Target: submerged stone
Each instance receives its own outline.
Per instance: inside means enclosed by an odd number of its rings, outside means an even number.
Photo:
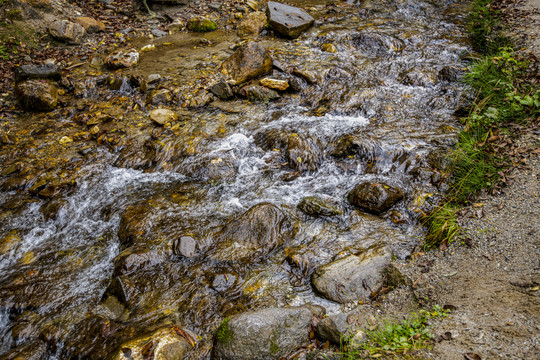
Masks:
[[[114,69],[130,68],[138,64],[139,58],[139,52],[133,48],[128,50],[120,50],[115,52],[107,57],[104,62],[109,68]]]
[[[280,98],[279,94],[275,91],[262,86],[256,85],[249,85],[251,86],[246,86],[241,89],[242,96],[247,97],[250,101],[259,102],[266,102]]]
[[[267,15],[270,27],[284,37],[292,38],[296,38],[303,32],[313,25],[314,18],[305,11],[299,8],[287,5],[272,1],[267,3]]]

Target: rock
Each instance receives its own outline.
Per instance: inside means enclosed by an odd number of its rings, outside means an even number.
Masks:
[[[95,33],[105,31],[106,27],[104,23],[100,21],[93,18],[87,17],[79,17],[75,19],[75,23],[76,23],[83,27],[87,33]]]
[[[213,95],[205,90],[201,90],[196,93],[191,99],[187,100],[185,104],[189,107],[193,107],[197,108],[206,106],[207,105],[212,101],[213,97]]]
[[[135,204],[129,205],[124,211],[121,217],[118,232],[118,236],[122,250],[131,246],[140,240],[144,241],[147,230],[149,230],[151,223],[149,216],[152,212],[152,207],[147,203],[142,201]]]
[[[342,344],[344,339],[348,336],[351,331],[351,326],[347,322],[347,314],[339,312],[340,313],[326,317],[320,320],[316,327],[317,335],[324,340],[328,340],[333,343],[338,345]]]
[[[272,1],[268,1],[266,13],[268,18],[269,24],[271,28],[281,35],[288,38],[296,38],[303,32],[313,25],[314,19],[308,13],[301,9],[291,6]]]
[[[378,215],[390,208],[395,203],[403,198],[403,192],[399,189],[385,183],[380,183],[367,182],[354,186],[354,189],[349,192],[348,201],[353,205]]]
[[[383,33],[369,32],[356,35],[352,38],[352,42],[355,47],[367,55],[376,56],[382,56],[390,54],[393,52],[401,52],[405,46],[404,42],[399,39]]]
[[[362,158],[368,158],[368,159],[372,157],[373,150],[371,149],[371,145],[366,144],[365,138],[353,135],[344,135],[346,136],[339,137],[331,141],[329,145],[329,152],[332,156],[339,157],[346,157],[356,155],[360,156]]]
[[[124,322],[128,320],[130,312],[114,295],[110,295],[97,306],[94,312],[99,315],[104,316],[112,320]]]
[[[216,2],[212,2],[214,3],[210,3],[209,2],[208,7],[211,9],[215,11],[220,11],[221,9],[221,4]]]
[[[267,17],[265,13],[258,11],[248,14],[246,17],[238,26],[238,36],[243,37],[253,35],[257,36],[263,29],[267,24]]]
[[[124,77],[115,75],[108,75],[106,80],[106,84],[109,89],[115,91],[119,91],[124,83],[125,79]]]
[[[2,360],[39,360],[47,358],[47,346],[44,342],[40,340],[35,341],[30,341],[24,342],[18,346],[10,350],[6,349],[7,352],[2,354]]]
[[[253,11],[257,11],[259,6],[259,3],[255,0],[247,0],[246,2],[247,6],[253,10]]]
[[[163,109],[159,108],[161,109],[156,109],[151,111],[150,114],[150,119],[156,123],[160,125],[167,125],[165,124],[170,123],[174,122],[178,119],[178,115],[174,112],[168,109]]]
[[[293,307],[291,308],[272,308],[248,312],[233,316],[218,329],[213,358],[223,360],[263,360],[278,359],[288,356],[297,348],[309,344],[309,334],[308,327],[311,323],[312,313],[305,307]]]
[[[309,215],[318,216],[320,215],[325,216],[333,216],[342,214],[342,210],[337,206],[333,205],[330,201],[314,196],[309,196],[304,198],[297,206],[297,208]]]
[[[139,52],[133,48],[128,50],[120,50],[110,55],[106,58],[104,62],[109,68],[114,69],[130,68],[138,64],[139,58]]]
[[[333,44],[329,43],[325,43],[327,44],[322,45],[321,50],[325,52],[335,53],[337,52],[337,48]]]
[[[30,111],[51,111],[56,107],[58,100],[58,88],[46,81],[38,80],[28,80],[17,84],[15,91],[17,97],[23,109]]]
[[[284,91],[288,89],[289,85],[288,81],[268,78],[264,78],[260,80],[260,85],[275,90]]]
[[[237,167],[235,163],[235,159],[224,153],[222,157],[209,156],[187,165],[184,169],[184,174],[190,177],[203,179],[212,181],[216,181],[233,178],[237,173]]]
[[[113,261],[114,265],[114,276],[129,274],[143,269],[152,266],[165,262],[168,258],[167,254],[157,251],[148,249],[142,246],[134,246],[126,249],[116,256]]]
[[[462,75],[466,72],[462,68],[451,66],[445,66],[439,71],[437,76],[437,80],[442,81],[452,82],[456,82],[464,76]]]
[[[223,100],[227,100],[233,97],[234,95],[231,88],[228,83],[222,80],[214,84],[210,87],[210,91],[220,99]]]
[[[207,18],[197,16],[197,17],[192,18],[188,21],[186,26],[188,30],[195,32],[206,32],[215,31],[217,28],[217,24],[213,21]]]
[[[212,283],[212,288],[217,291],[219,292],[223,292],[234,286],[235,283],[237,278],[235,275],[231,274],[218,274],[220,275],[216,275]]]
[[[428,69],[410,69],[412,70],[402,72],[399,76],[398,80],[403,84],[411,86],[421,86],[425,87],[434,85],[436,81],[436,77],[434,73],[433,73]]]
[[[318,76],[314,73],[310,71],[294,68],[292,72],[292,74],[301,78],[305,80],[310,84],[315,84],[319,82]]]
[[[376,291],[383,285],[384,279],[384,272],[391,260],[391,253],[383,246],[379,246],[371,249],[358,256],[351,255],[325,265],[317,269],[312,276],[312,286],[327,299],[343,304],[348,303],[355,303],[361,300],[365,300],[369,299],[372,293]]]
[[[80,44],[86,33],[84,28],[80,25],[66,20],[58,20],[53,22],[48,26],[48,30],[52,37],[60,41],[65,42],[71,44]]]
[[[254,42],[249,42],[242,45],[221,65],[221,70],[225,75],[229,75],[238,84],[245,82],[249,80],[265,74],[272,70],[273,62],[269,51],[260,45]]]
[[[163,37],[168,35],[168,32],[158,29],[153,29],[152,31],[151,29],[151,33],[154,37],[158,38],[159,37]]]
[[[172,95],[170,90],[166,89],[160,89],[158,90],[153,90],[148,93],[146,98],[146,102],[147,104],[151,104],[155,106],[160,105],[165,105],[170,103],[172,99]]]
[[[176,239],[173,246],[173,252],[178,255],[189,258],[195,256],[197,247],[197,243],[192,237],[188,236],[183,236],[179,239]]]
[[[256,85],[252,85],[248,86],[244,86],[241,90],[240,93],[251,101],[258,102],[266,102],[280,98],[279,94],[275,91],[262,86]]]
[[[155,331],[152,333],[130,341],[121,345],[117,353],[112,359],[117,360],[148,359],[173,360],[184,359],[196,343],[196,335],[178,326],[173,324]]]
[[[109,296],[115,296],[121,304],[128,308],[135,304],[137,300],[137,296],[140,295],[133,281],[128,278],[130,277],[123,275],[119,275],[121,276],[116,276],[112,279],[103,296],[103,299],[105,299]]]
[[[35,64],[25,64],[27,65],[22,65],[16,68],[14,72],[15,78],[15,82],[18,83],[26,80],[39,79],[56,81],[60,81],[61,77],[61,69],[58,65],[52,64],[45,64],[41,65]]]
[[[213,258],[220,260],[250,262],[258,258],[266,255],[277,246],[282,245],[285,237],[286,223],[286,218],[282,211],[274,205],[269,203],[262,203],[254,206],[236,219],[227,224],[220,233],[217,234],[218,243],[212,252]]]
[[[183,30],[186,26],[181,20],[178,19],[173,22],[174,23],[169,24],[167,28],[168,30],[171,34],[179,32]]]

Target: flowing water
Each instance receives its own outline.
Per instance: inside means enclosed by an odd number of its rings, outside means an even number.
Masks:
[[[9,186],[10,176],[2,178],[4,190],[0,193],[2,250],[0,256],[0,354],[16,346],[46,341],[49,358],[87,357],[103,358],[128,338],[172,321],[203,337],[194,357],[209,357],[212,333],[225,316],[252,308],[316,303],[325,306],[329,313],[339,311],[339,306],[314,294],[309,279],[314,270],[339,255],[354,253],[381,243],[390,247],[397,258],[405,259],[420,240],[419,214],[425,200],[438,190],[431,180],[435,161],[456,141],[457,125],[453,112],[459,107],[464,88],[448,74],[461,68],[468,48],[462,25],[464,13],[459,2],[410,0],[404,1],[350,1],[350,7],[324,7],[324,1],[309,2],[320,15],[315,27],[295,41],[265,38],[259,42],[271,50],[280,63],[312,72],[318,79],[316,85],[297,78],[299,89],[267,104],[243,100],[215,101],[200,109],[184,110],[180,102],[170,107],[181,113],[181,126],[155,130],[136,94],[124,81],[119,92],[100,88],[101,75],[92,76],[93,69],[84,69],[84,91],[68,111],[56,112],[40,122],[54,121],[58,131],[37,127],[18,151],[8,147],[1,153],[5,166],[47,150],[59,130],[72,129],[80,118],[99,111],[115,117],[114,126],[123,127],[121,147],[93,141],[70,145],[75,152],[60,156],[52,150],[39,160],[52,163],[66,157],[61,169],[49,170],[58,179],[69,173],[76,185],[61,188],[51,196],[27,195],[39,178],[18,188]],[[214,72],[238,38],[219,32],[205,35],[175,35],[159,41],[156,51],[143,56],[140,65],[130,73],[143,76],[158,72],[178,98],[190,100],[184,94],[209,80],[203,73]],[[258,203],[272,203],[285,215],[283,243],[248,261],[235,261],[219,243],[229,224]],[[381,217],[364,214],[348,204],[345,194],[361,181],[384,181],[403,190],[406,197]],[[305,196],[319,196],[342,209],[342,215],[314,217],[303,213],[295,207]],[[125,294],[119,313],[112,315],[101,302],[118,295],[113,285],[121,281]],[[180,237],[189,236],[197,243],[194,257],[182,257],[173,250]],[[326,42],[336,45],[336,54],[319,50]],[[192,48],[203,36],[215,45]],[[20,129],[36,118],[20,118]],[[114,336],[103,336],[105,325]],[[289,77],[276,69],[274,77]]]

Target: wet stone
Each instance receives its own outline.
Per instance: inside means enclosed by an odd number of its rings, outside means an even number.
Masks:
[[[219,292],[223,292],[235,285],[236,279],[237,279],[235,275],[229,274],[218,274],[220,275],[216,275],[212,283],[212,288],[217,291]]]
[[[146,100],[147,103],[155,106],[157,105],[170,103],[172,99],[172,95],[170,91],[167,89],[161,89],[157,90],[153,90],[148,93]]]
[[[301,202],[297,205],[298,209],[299,209],[309,215],[318,216],[318,215],[327,216],[333,216],[342,214],[342,210],[338,206],[334,205],[328,200],[319,197],[313,196],[310,196],[303,198]]]
[[[264,78],[260,80],[260,85],[261,85],[270,89],[276,90],[283,91],[287,90],[289,88],[289,84],[288,81],[284,80],[274,79],[268,78]]]
[[[160,125],[165,125],[169,123],[175,122],[178,118],[177,114],[171,110],[167,109],[155,109],[150,112],[150,119],[156,123]]]
[[[183,236],[179,239],[176,239],[173,245],[173,252],[178,255],[181,256],[190,258],[196,256],[197,243],[192,237],[188,236]]]
[[[232,90],[228,83],[224,81],[219,81],[210,87],[210,91],[220,99],[223,100],[227,100],[233,97],[234,95]]]
[[[373,292],[375,292],[383,285],[384,279],[384,272],[391,260],[391,253],[383,246],[379,246],[365,252],[359,256],[351,255],[323,266],[316,270],[312,277],[312,282],[314,289],[328,299],[342,304],[349,303],[353,303],[363,300],[368,300]]]
[[[403,192],[398,188],[382,182],[366,182],[356,186],[348,195],[348,201],[353,205],[378,215],[387,210],[398,201],[403,198]]]
[[[269,23],[271,28],[281,35],[288,38],[296,38],[303,32],[313,25],[314,18],[305,11],[299,8],[271,1],[268,2],[266,11]]]
[[[109,68],[114,69],[130,68],[138,64],[139,60],[139,52],[133,48],[128,50],[120,50],[110,55],[106,58],[104,62]]]
[[[15,82],[18,83],[26,80],[39,79],[58,81],[61,79],[61,69],[58,65],[54,64],[45,64],[41,65],[37,64],[28,64],[19,66],[15,70]]]
[[[257,85],[249,85],[251,86],[246,86],[241,89],[242,96],[247,97],[250,101],[259,102],[268,102],[276,99],[281,96],[275,91],[266,87]]]
[[[305,80],[310,84],[315,84],[319,82],[319,80],[316,74],[310,71],[294,68],[292,74],[301,78]]]
[[[266,25],[267,21],[267,17],[265,13],[257,11],[249,14],[246,17],[238,26],[238,34],[240,37],[244,37],[252,35],[255,36],[259,35],[259,34]]]
[[[221,71],[226,75],[228,75],[238,84],[245,82],[249,80],[265,74],[272,70],[273,62],[269,50],[258,44],[251,41],[242,45],[226,60],[225,60],[221,66]]]
[[[30,111],[51,111],[56,107],[58,100],[58,88],[46,81],[38,80],[28,80],[18,84],[16,87],[15,92],[20,103],[23,109]]]

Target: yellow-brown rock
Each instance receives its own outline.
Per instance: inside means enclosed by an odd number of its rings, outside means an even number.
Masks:
[[[75,23],[79,24],[81,26],[85,29],[87,33],[95,33],[105,31],[105,24],[102,22],[92,18],[88,17],[77,17],[79,18],[75,19]]]
[[[268,88],[276,90],[283,91],[287,90],[289,87],[289,83],[285,80],[281,80],[268,78],[264,78],[260,80],[260,85],[261,85]]]
[[[337,52],[337,48],[332,44],[331,43],[327,43],[323,45],[322,44],[321,50],[325,52],[335,53]]]

